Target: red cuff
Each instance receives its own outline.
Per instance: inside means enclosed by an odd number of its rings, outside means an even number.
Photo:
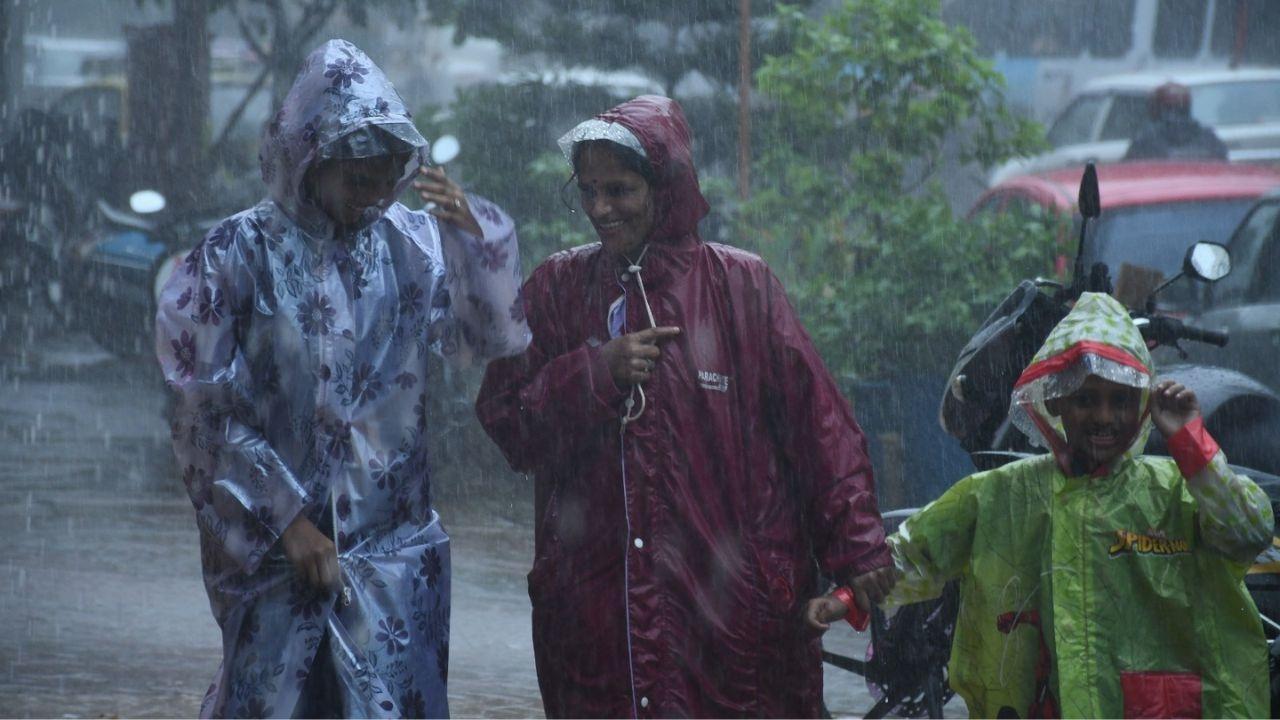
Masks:
[[[1198,417],[1186,424],[1167,441],[1168,449],[1184,477],[1189,479],[1205,468],[1219,451],[1219,445],[1204,427],[1202,418]]]
[[[853,594],[850,589],[844,586],[839,586],[831,593],[849,609],[844,619],[857,631],[865,631],[869,625],[870,618],[868,613],[864,612],[857,604]]]

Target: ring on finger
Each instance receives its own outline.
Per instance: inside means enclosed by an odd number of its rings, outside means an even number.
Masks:
[[[453,205],[455,209],[461,209],[461,199],[456,197],[453,200]]]

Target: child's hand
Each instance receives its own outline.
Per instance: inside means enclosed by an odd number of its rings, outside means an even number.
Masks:
[[[872,606],[881,604],[897,582],[898,572],[893,565],[873,570],[853,578],[849,584],[855,595],[857,603],[861,608],[868,611]]]
[[[848,609],[843,602],[829,594],[812,599],[807,602],[803,612],[805,624],[810,628],[819,632],[824,632],[830,628],[830,623],[841,619],[848,613]]]
[[[1170,438],[1189,422],[1200,416],[1200,406],[1193,390],[1173,380],[1163,380],[1156,384],[1151,391],[1151,415],[1153,422],[1165,438]]]

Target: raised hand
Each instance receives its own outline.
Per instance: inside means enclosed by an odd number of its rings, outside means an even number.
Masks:
[[[1150,410],[1153,423],[1167,439],[1177,433],[1187,423],[1200,416],[1200,406],[1193,390],[1173,380],[1164,380],[1157,383],[1151,390]]]

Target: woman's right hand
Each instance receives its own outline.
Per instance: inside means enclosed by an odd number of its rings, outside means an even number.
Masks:
[[[341,591],[342,586],[335,544],[327,537],[308,519],[300,513],[283,532],[281,539],[286,557],[311,587],[336,593]]]
[[[642,383],[648,380],[661,353],[658,343],[680,334],[680,327],[662,326],[623,335],[610,340],[601,350],[615,384],[621,387]]]

